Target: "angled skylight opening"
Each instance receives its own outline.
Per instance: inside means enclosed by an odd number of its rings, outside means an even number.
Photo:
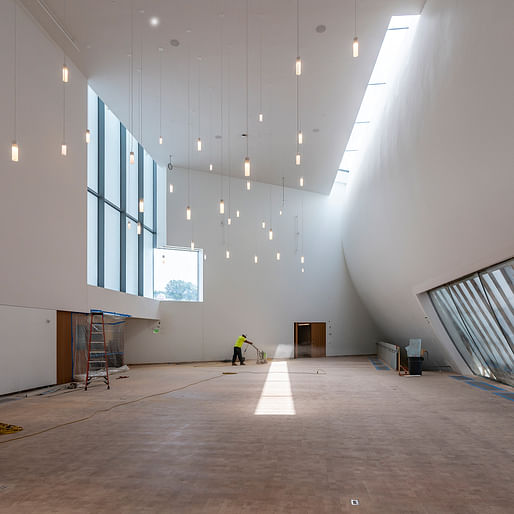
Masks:
[[[335,182],[348,183],[350,176],[358,170],[362,154],[366,147],[376,123],[379,119],[385,104],[390,90],[389,85],[395,81],[408,53],[420,15],[409,15],[407,16],[392,16],[387,30],[356,119],[336,176]]]

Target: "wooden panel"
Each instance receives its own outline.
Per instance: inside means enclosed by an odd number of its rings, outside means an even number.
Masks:
[[[312,357],[326,357],[326,323],[322,323],[311,323],[311,339]]]
[[[71,323],[71,312],[57,311],[57,384],[67,383],[72,381],[72,355],[71,332],[72,328]]]

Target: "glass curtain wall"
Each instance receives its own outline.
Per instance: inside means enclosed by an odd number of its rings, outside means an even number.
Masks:
[[[514,259],[507,261],[428,292],[430,298],[440,318],[455,346],[463,358],[475,374],[509,384],[514,385]]]
[[[153,298],[153,253],[157,239],[157,205],[156,184],[157,165],[151,157],[89,86],[88,89],[88,124],[91,135],[88,152],[88,284]],[[134,152],[134,163],[130,162],[130,151]]]

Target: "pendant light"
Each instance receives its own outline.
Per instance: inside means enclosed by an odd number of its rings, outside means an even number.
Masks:
[[[299,153],[296,154],[295,164],[299,166],[300,164],[301,166],[301,154]]]
[[[86,144],[89,144],[90,142],[90,131],[88,128],[86,131],[85,141],[86,139]]]
[[[200,152],[202,151],[202,142],[200,136],[197,140],[197,151]]]
[[[273,240],[273,231],[271,227],[269,230],[268,236],[270,241]]]
[[[143,198],[140,198],[138,204],[138,209],[140,213],[143,213],[144,211],[144,202]]]
[[[254,255],[254,264],[257,264],[258,262],[258,256],[256,255]]]
[[[13,138],[11,146],[11,158],[12,162],[19,162],[19,149],[17,141],[17,3],[18,2],[14,1],[14,38],[13,51],[14,55],[13,86],[13,94],[14,98],[13,107],[14,111],[13,122]]]
[[[225,212],[225,206],[223,198],[219,203],[219,212],[220,214],[224,214]]]
[[[138,222],[137,225],[137,235],[141,235],[142,233],[142,227],[141,222]]]
[[[304,264],[305,260],[304,256],[302,255],[300,259],[301,264]]]
[[[161,145],[163,144],[162,129],[162,54],[164,50],[162,47],[158,47],[159,55],[159,135],[159,144]]]
[[[66,64],[66,62],[64,58],[64,63],[62,69],[62,82],[67,83],[69,82],[69,70]]]
[[[272,185],[270,185],[269,192],[269,197],[270,221],[270,227],[268,233],[268,238],[271,242],[273,239],[272,221],[273,215],[272,217],[273,212],[272,201]]]
[[[238,210],[236,210],[236,218],[239,218],[240,216],[240,211]]]
[[[229,217],[228,216],[227,223],[229,225],[231,225],[232,221],[233,220]]]
[[[304,273],[304,269],[302,266],[301,271],[303,273]]]
[[[276,255],[276,260],[279,261],[280,261],[281,256],[280,252],[277,252]]]
[[[249,191],[251,190],[251,182],[252,181],[248,180],[246,182],[246,190]]]
[[[211,162],[209,165],[209,171],[213,172],[211,171],[213,171],[213,165]]]
[[[302,265],[301,271],[304,273],[304,269],[303,264],[305,263],[304,250],[304,209],[303,198],[302,196],[301,205],[301,253],[300,262]]]
[[[251,169],[249,153],[249,0],[247,0],[246,3],[246,131],[245,135],[246,141],[246,156],[244,160],[244,177],[250,177],[251,173]],[[247,184],[247,190],[251,190],[250,182],[248,179]]]
[[[189,205],[186,208],[186,220],[190,221],[192,216],[191,209]]]
[[[193,240],[191,240],[191,242],[190,246],[191,250],[194,250],[195,248],[195,244]]]
[[[299,183],[300,187],[304,187],[304,179],[302,175],[299,180]]]
[[[303,144],[303,134],[301,130],[298,133],[298,144],[301,145]]]
[[[224,216],[225,210],[225,206],[223,198],[224,194],[224,183],[223,176],[225,172],[224,159],[224,82],[224,13],[220,13],[220,20],[219,34],[220,40],[220,98],[220,132],[221,136],[220,143],[220,161],[221,165],[220,184],[219,214]],[[230,115],[228,116],[229,126],[229,133],[230,131]],[[230,133],[228,139],[230,146]],[[229,169],[231,163],[229,157]]]
[[[169,185],[169,192],[172,193],[174,192],[174,186],[171,182]]]
[[[127,227],[130,231],[131,227],[131,222],[130,218],[127,222]]]
[[[130,153],[130,157],[129,161],[131,165],[135,164],[135,156],[134,151],[131,151]]]
[[[266,227],[266,222],[264,221],[262,221],[261,225],[262,229],[265,229]]]
[[[226,259],[230,259],[230,251],[228,248],[225,253]]]
[[[357,34],[357,0],[354,0],[354,36],[352,46],[352,50],[353,56],[354,58],[358,57],[359,53],[359,42]]]

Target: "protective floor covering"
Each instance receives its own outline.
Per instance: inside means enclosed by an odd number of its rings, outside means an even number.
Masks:
[[[0,418],[24,427],[24,432],[0,437],[0,512],[5,513],[310,513],[429,513],[496,514],[511,513],[514,502],[514,402],[452,378],[447,373],[425,372],[414,380],[403,378],[392,371],[377,371],[367,357],[353,358],[305,359],[263,366],[230,367],[230,363],[205,366],[185,365],[142,366],[131,369],[128,379],[112,381],[110,392],[98,381],[86,392],[80,389],[55,395],[36,396],[0,405]],[[359,505],[351,506],[351,499],[359,499]],[[234,375],[223,375],[223,371],[238,372]]]

